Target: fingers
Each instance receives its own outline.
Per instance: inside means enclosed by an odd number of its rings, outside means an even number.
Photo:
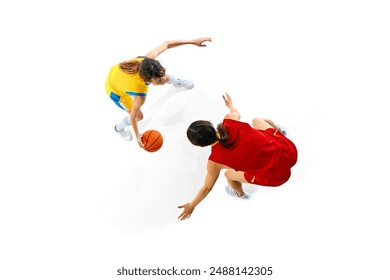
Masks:
[[[185,215],[184,210],[178,217],[178,219],[182,220],[186,219],[186,213]]]
[[[198,39],[199,41],[198,46],[202,47],[206,47],[207,45],[206,46],[205,42],[212,42],[212,39],[208,37],[203,37]]]
[[[192,212],[193,211],[189,212],[186,207],[188,205],[186,204],[178,206],[178,208],[184,208],[183,212],[178,216],[178,219],[183,220],[190,218]]]
[[[144,147],[144,145],[142,141],[142,135],[136,139],[138,140],[137,141],[141,149],[142,148]]]
[[[190,218],[191,214],[185,213],[181,213],[183,214],[179,215],[178,219],[183,220]]]
[[[226,93],[222,96],[225,102],[231,102],[231,98],[229,94],[226,92],[224,92]]]

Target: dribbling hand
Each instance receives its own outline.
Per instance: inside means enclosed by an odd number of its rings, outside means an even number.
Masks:
[[[141,149],[142,148],[144,147],[144,144],[142,142],[142,135],[141,135],[137,137],[137,141]]]

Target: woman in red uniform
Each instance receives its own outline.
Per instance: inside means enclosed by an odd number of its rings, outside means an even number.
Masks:
[[[203,147],[211,145],[211,153],[207,165],[207,173],[204,184],[192,202],[180,206],[178,207],[184,209],[178,218],[182,220],[186,219],[190,217],[195,207],[204,199],[211,190],[218,178],[219,174],[222,169],[228,169],[225,173],[228,184],[225,190],[231,195],[243,199],[249,199],[249,194],[243,191],[242,183],[246,183],[274,187],[279,186],[286,182],[290,177],[291,173],[291,169],[295,164],[297,160],[297,150],[293,142],[290,141],[271,120],[259,118],[253,119],[252,123],[253,127],[246,123],[240,121],[240,114],[234,107],[230,96],[227,94],[222,97],[230,111],[224,118],[223,122],[219,124],[216,129],[210,121],[196,121],[191,124],[187,131],[187,136],[192,144]]]

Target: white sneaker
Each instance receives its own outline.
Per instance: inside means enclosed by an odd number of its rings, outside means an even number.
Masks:
[[[225,189],[228,194],[234,197],[240,198],[246,200],[250,199],[250,197],[249,193],[248,193],[244,191],[244,195],[242,196],[238,196],[237,192],[229,185],[228,185],[224,187],[226,188]]]
[[[194,83],[188,80],[182,79],[177,79],[178,82],[174,83],[172,83],[174,87],[183,87],[187,89],[192,89],[194,87]]]
[[[133,138],[132,134],[130,130],[130,125],[129,127],[125,127],[125,128],[119,131],[116,129],[116,125],[114,128],[117,133],[121,136],[121,138],[127,141],[131,141]]]

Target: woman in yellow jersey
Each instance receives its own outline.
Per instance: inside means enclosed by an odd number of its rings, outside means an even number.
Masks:
[[[138,127],[138,122],[143,119],[143,115],[141,108],[145,101],[149,85],[163,85],[167,83],[177,87],[183,87],[190,90],[194,85],[190,80],[178,79],[166,73],[166,69],[156,59],[159,55],[168,49],[188,44],[191,44],[200,47],[205,47],[205,42],[211,42],[211,38],[207,37],[202,37],[189,40],[173,40],[167,41],[150,51],[144,56],[139,56],[130,60],[117,64],[111,68],[106,81],[106,92],[113,102],[122,109],[129,113],[122,122],[115,126],[116,132],[124,139],[129,141],[133,139],[130,130],[130,126],[132,126],[137,140],[140,147],[143,146],[140,133]]]

